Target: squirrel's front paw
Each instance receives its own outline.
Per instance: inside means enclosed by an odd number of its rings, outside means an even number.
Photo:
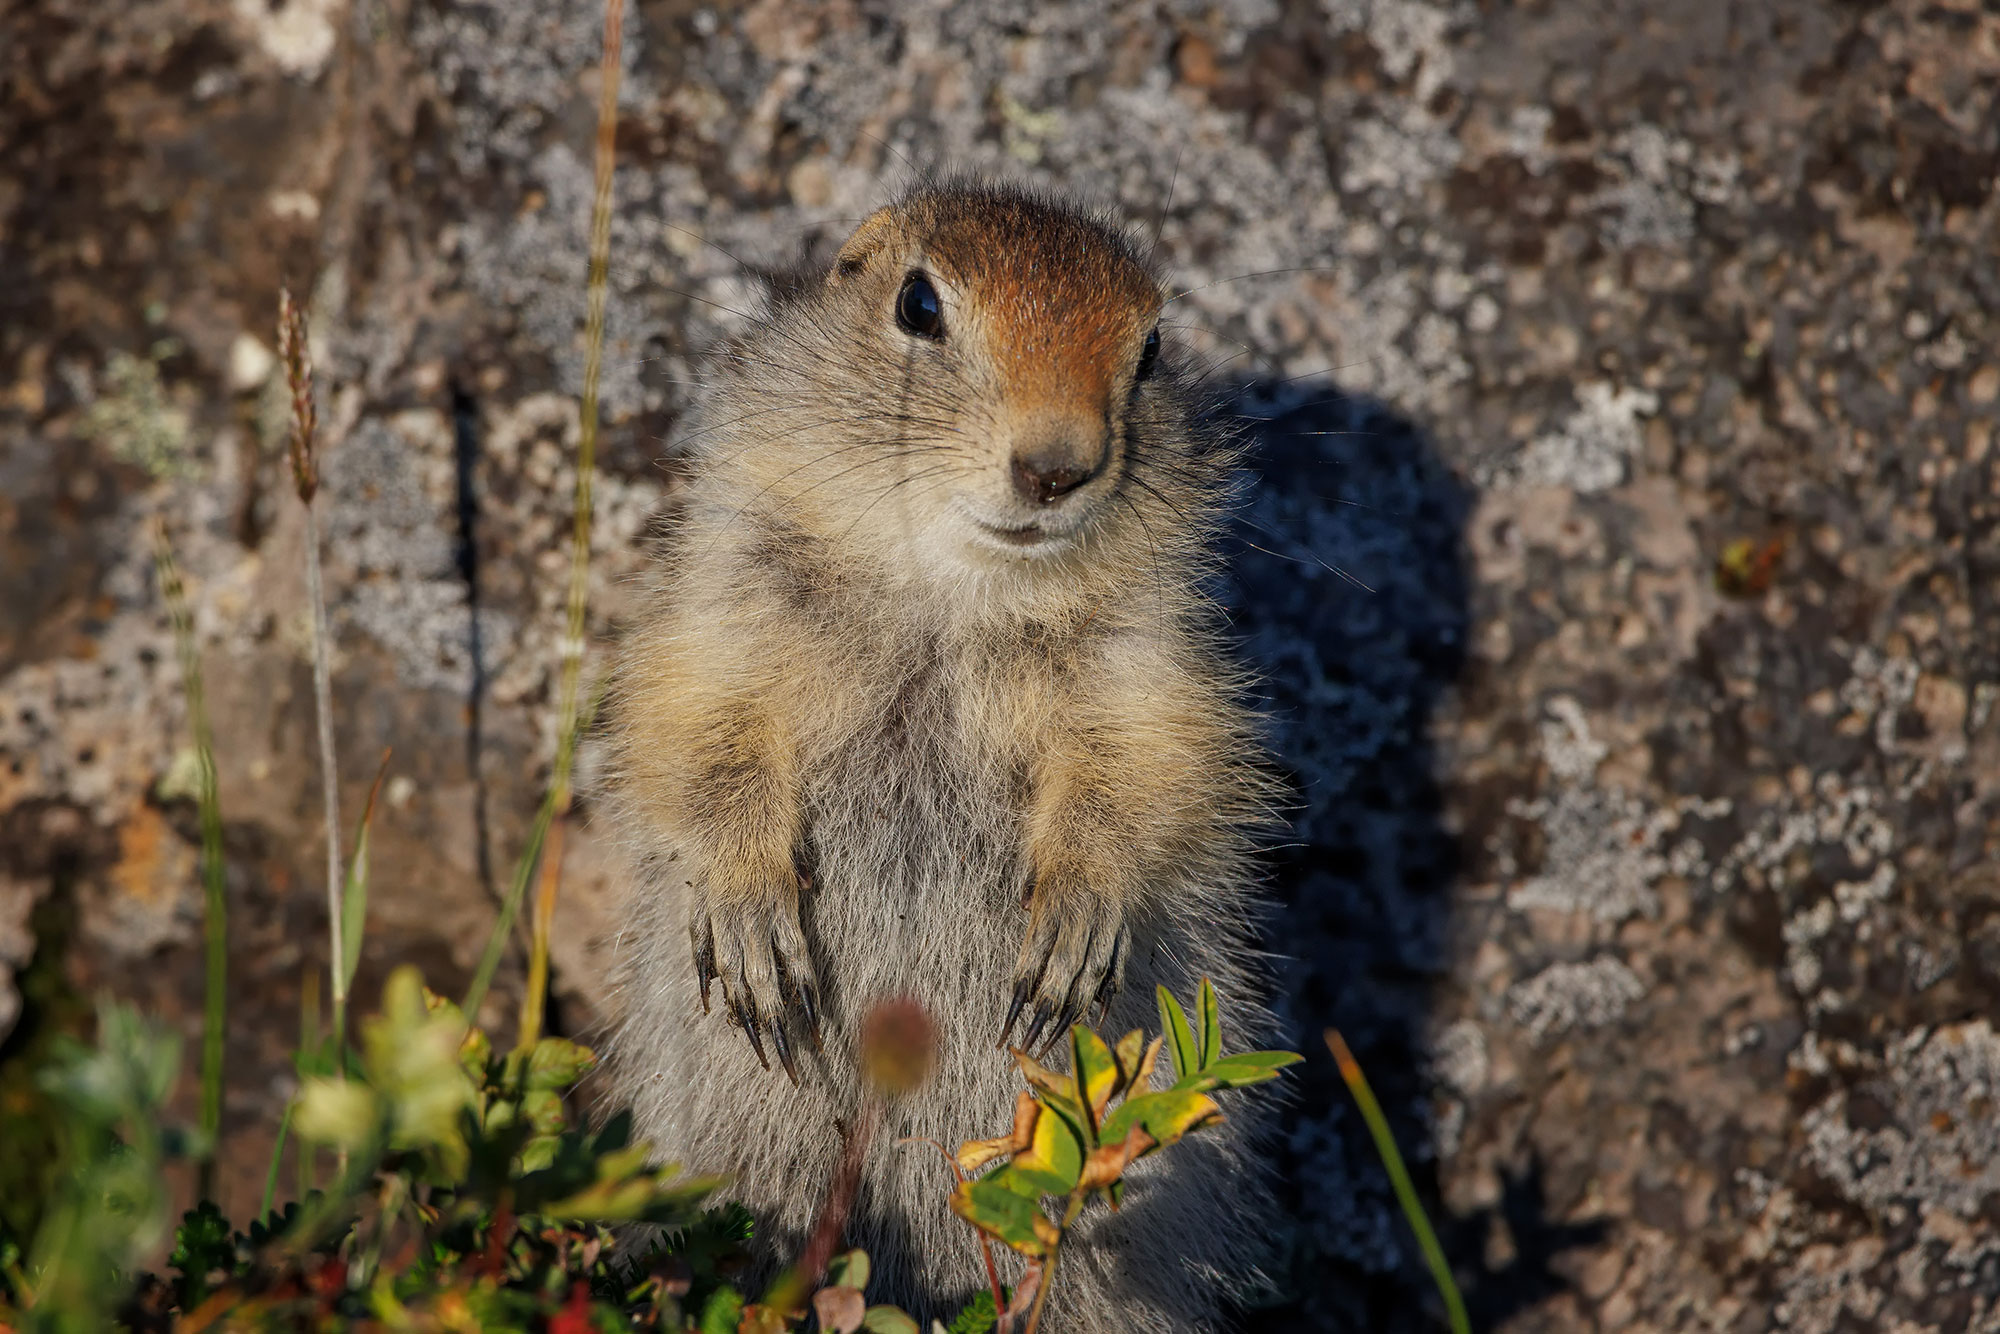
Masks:
[[[1017,961],[1014,987],[998,1046],[1005,1047],[1018,1019],[1032,1002],[1032,1013],[1020,1045],[1032,1053],[1045,1038],[1051,1046],[1095,1002],[1103,1013],[1121,983],[1130,937],[1118,905],[1108,897],[1086,891],[1059,894],[1039,885],[1032,895],[1029,930]]]
[[[786,1026],[788,1011],[801,1018],[816,1050],[820,1045],[819,994],[794,898],[774,896],[758,901],[709,903],[690,927],[695,967],[704,1014],[708,1012],[710,982],[720,980],[724,1005],[733,1022],[743,1029],[760,1063],[769,1068],[760,1034],[767,1030],[779,1060],[794,1083],[798,1082],[797,1066]]]

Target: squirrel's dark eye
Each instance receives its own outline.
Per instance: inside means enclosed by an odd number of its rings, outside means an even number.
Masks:
[[[1161,343],[1160,335],[1157,326],[1147,334],[1135,373],[1135,382],[1142,382],[1150,378],[1154,371],[1159,355]]]
[[[896,313],[899,326],[910,335],[940,340],[944,335],[941,301],[936,290],[922,272],[913,271],[907,276],[897,301]]]

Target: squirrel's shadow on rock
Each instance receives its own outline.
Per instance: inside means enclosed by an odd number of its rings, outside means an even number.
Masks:
[[[1480,1254],[1489,1219],[1446,1220],[1437,1209],[1426,1053],[1433,989],[1445,978],[1459,842],[1447,824],[1431,734],[1433,716],[1460,675],[1471,621],[1463,533],[1475,497],[1407,420],[1325,381],[1244,381],[1231,386],[1225,407],[1251,430],[1253,446],[1221,597],[1260,683],[1274,748],[1295,796],[1287,833],[1270,855],[1277,1007],[1287,1043],[1307,1054],[1282,1117],[1281,1178],[1296,1242],[1291,1273],[1277,1276],[1292,1305],[1245,1313],[1243,1328],[1436,1330],[1441,1307],[1363,1124],[1330,1061],[1321,1031],[1337,1026],[1367,1071],[1450,1249],[1454,1270],[1485,1328],[1562,1286],[1546,1265],[1558,1251],[1588,1239],[1541,1218],[1513,1219],[1523,1199],[1541,1199],[1532,1181],[1509,1193],[1508,1223],[1519,1250],[1505,1271],[1485,1273]]]

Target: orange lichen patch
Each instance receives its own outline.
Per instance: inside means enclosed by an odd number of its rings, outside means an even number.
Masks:
[[[39,791],[39,768],[34,756],[30,755],[18,774],[10,764],[0,764],[0,811],[10,810],[33,794]]]
[[[119,859],[110,869],[109,880],[121,898],[152,904],[177,894],[194,874],[194,854],[170,827],[156,808],[141,804],[118,828]]]

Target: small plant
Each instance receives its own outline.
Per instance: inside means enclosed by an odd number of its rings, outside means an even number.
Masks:
[[[204,1151],[199,1163],[198,1189],[203,1196],[213,1193],[213,1151],[220,1133],[224,1056],[224,1030],[227,989],[226,890],[222,826],[212,732],[208,718],[195,630],[164,523],[154,526],[156,574],[172,621],[196,756],[196,796],[201,828],[201,867],[204,889],[204,937],[205,971],[201,1116]]]
[[[70,1044],[43,1080],[67,1116],[72,1169],[27,1257],[0,1247],[0,1330],[85,1334],[112,1327],[247,1330],[398,1328],[582,1331],[601,1329],[776,1332],[802,1328],[806,1304],[750,1304],[730,1279],[743,1265],[752,1222],[740,1206],[706,1207],[718,1182],[655,1164],[622,1115],[593,1130],[571,1122],[563,1097],[596,1063],[589,1049],[557,1037],[502,1053],[450,1003],[425,990],[412,969],[390,976],[381,1013],[359,1024],[360,1049],[348,1055],[345,1079],[310,1077],[294,1106],[299,1138],[345,1152],[347,1163],[330,1185],[236,1230],[213,1202],[187,1212],[174,1232],[169,1275],[134,1276],[138,1260],[167,1233],[165,1166],[200,1153],[201,1140],[162,1119],[179,1064],[178,1040],[122,1007],[103,1011],[97,1047]],[[869,1259],[856,1250],[833,1258],[809,1308],[823,1331],[920,1334],[916,1321],[895,1307],[865,1303]],[[635,1223],[657,1228],[658,1245],[620,1252],[612,1229]]]
[[[1222,1056],[1216,994],[1206,978],[1199,987],[1194,1024],[1164,986],[1157,991],[1163,1033],[1148,1044],[1136,1029],[1111,1046],[1082,1023],[1070,1029],[1071,1075],[1056,1074],[1017,1047],[1013,1055],[1031,1088],[1018,1095],[1013,1130],[1005,1136],[963,1143],[954,1160],[962,1180],[951,1197],[951,1208],[983,1234],[1004,1243],[1027,1259],[1027,1274],[1008,1302],[995,1281],[991,1298],[999,1315],[998,1334],[1008,1334],[1024,1314],[1023,1334],[1036,1332],[1068,1232],[1089,1200],[1101,1196],[1114,1211],[1123,1202],[1125,1170],[1135,1161],[1165,1149],[1193,1131],[1220,1122],[1222,1112],[1211,1093],[1267,1081],[1303,1057],[1293,1052],[1263,1051]],[[1165,1090],[1152,1090],[1152,1075],[1163,1044],[1168,1045],[1177,1081]],[[1055,1219],[1043,1206],[1045,1196],[1059,1202]],[[973,1180],[970,1175],[996,1162],[1002,1165]]]
[[[100,1006],[97,1043],[91,1048],[64,1038],[38,1081],[58,1113],[64,1169],[25,1259],[0,1237],[0,1328],[88,1334],[109,1326],[118,1291],[106,1278],[129,1274],[166,1234],[168,1202],[162,1168],[169,1160],[194,1156],[203,1146],[198,1138],[163,1125],[164,1109],[180,1067],[179,1038],[148,1023],[127,1006]],[[26,1320],[11,1313],[9,1307],[27,1307]]]

